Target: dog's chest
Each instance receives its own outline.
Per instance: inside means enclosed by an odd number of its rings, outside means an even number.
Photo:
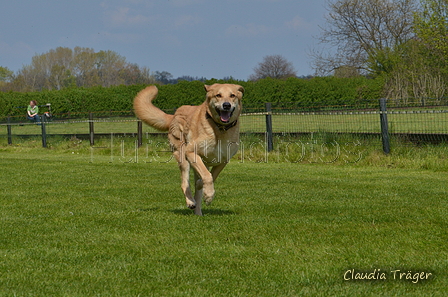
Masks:
[[[239,143],[238,141],[225,140],[219,139],[218,140],[214,139],[208,139],[210,140],[205,140],[201,142],[198,146],[198,153],[206,164],[217,164],[228,163],[230,160],[236,153],[238,151]]]

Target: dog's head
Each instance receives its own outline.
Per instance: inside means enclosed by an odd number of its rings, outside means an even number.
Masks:
[[[242,103],[241,103],[244,90],[243,86],[232,84],[214,84],[210,86],[205,85],[205,89],[207,93],[206,97],[208,105],[208,111],[213,120],[220,125],[227,125],[235,122],[239,116],[241,112],[242,107]]]

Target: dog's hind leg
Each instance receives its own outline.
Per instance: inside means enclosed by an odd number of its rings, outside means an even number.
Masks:
[[[194,171],[195,191],[194,200],[195,198],[196,203],[196,207],[194,211],[196,215],[198,215],[202,216],[202,212],[201,208],[203,191],[203,183],[201,177]]]

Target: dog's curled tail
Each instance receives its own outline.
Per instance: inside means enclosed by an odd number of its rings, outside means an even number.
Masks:
[[[134,99],[134,110],[138,118],[146,123],[151,126],[159,130],[163,131],[167,131],[174,116],[167,114],[152,104],[152,101],[157,97],[158,91],[157,86],[149,86],[144,89],[138,93]]]

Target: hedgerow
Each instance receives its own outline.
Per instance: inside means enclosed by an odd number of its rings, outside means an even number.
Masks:
[[[245,87],[244,104],[251,106],[263,106],[266,101],[275,104],[280,104],[292,102],[301,107],[309,107],[335,105],[356,105],[368,100],[381,98],[384,83],[378,79],[368,79],[364,77],[352,78],[317,77],[309,79],[290,78],[286,80],[264,79],[255,82],[249,81],[233,81],[207,80],[205,84],[222,83],[237,83]],[[4,118],[9,115],[14,116],[25,114],[25,110],[30,100],[36,100],[40,106],[50,102],[53,113],[93,112],[106,111],[131,111],[133,98],[146,85],[138,85],[126,86],[122,85],[113,87],[69,88],[59,90],[23,93],[19,92],[0,92],[0,116]],[[162,109],[173,109],[183,105],[197,105],[203,102],[205,95],[204,90],[204,83],[200,81],[182,81],[177,84],[159,86],[159,96],[153,103]]]

